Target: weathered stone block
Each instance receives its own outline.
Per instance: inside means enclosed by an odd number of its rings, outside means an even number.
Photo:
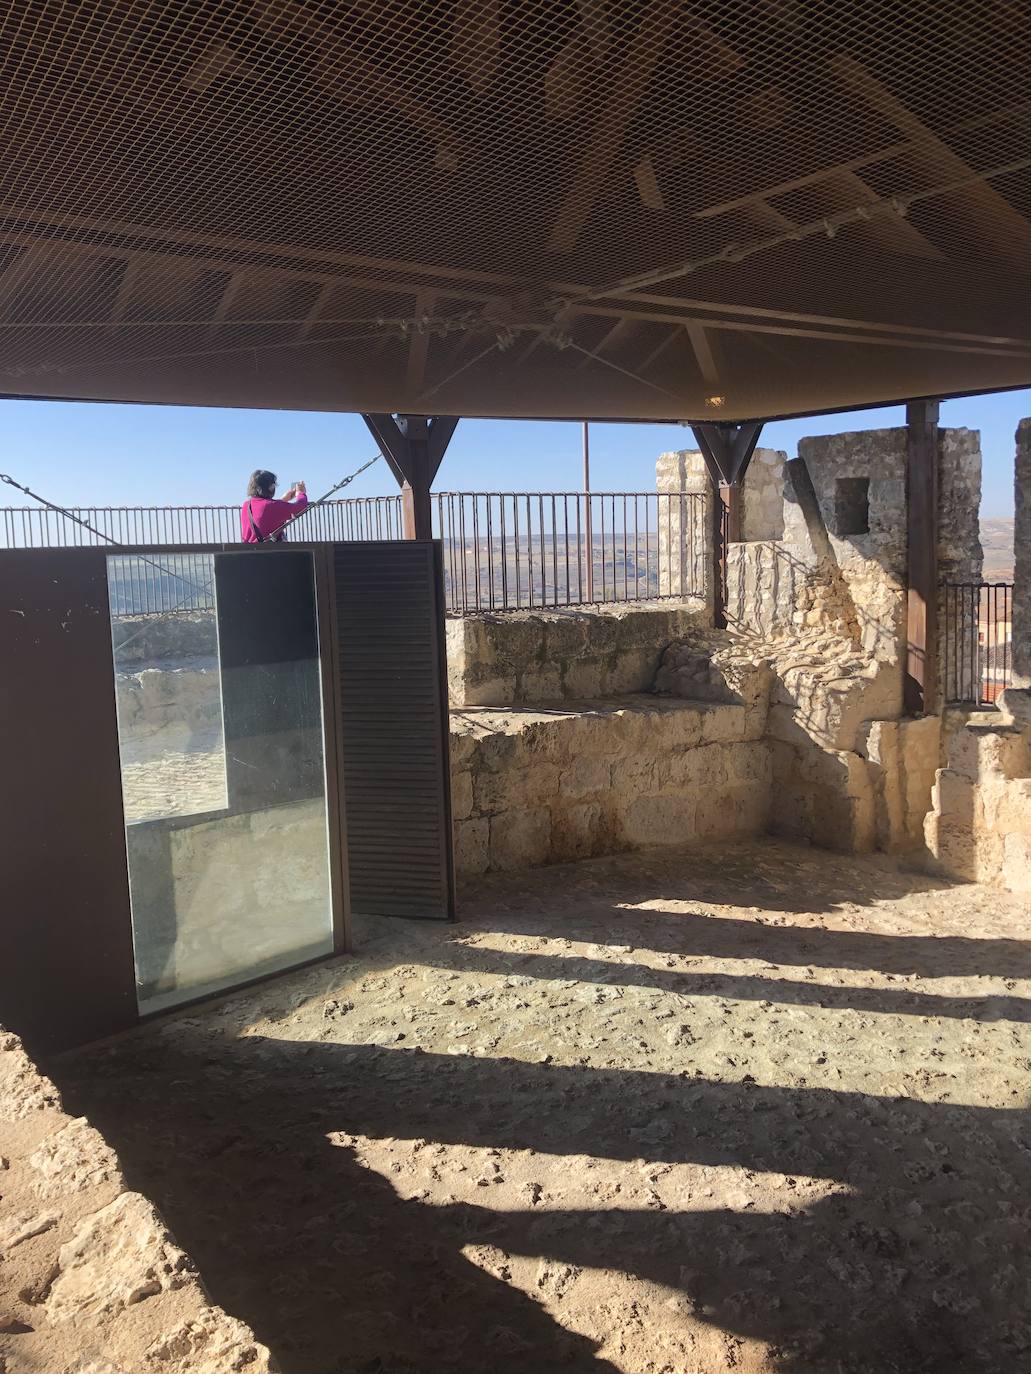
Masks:
[[[975,783],[961,773],[946,768],[937,771],[932,791],[932,803],[938,815],[956,822],[963,822],[972,826],[981,819],[981,803]]]
[[[769,826],[771,833],[791,838],[810,838],[813,833],[815,817],[815,793],[798,784],[778,781],[776,785],[776,803],[771,809]]]
[[[984,811],[984,821],[986,826],[1003,835],[1031,835],[1031,777],[1011,780],[1001,779],[997,781],[982,784],[979,790]]]
[[[611,789],[620,799],[657,789],[657,760],[653,757],[639,757],[618,760],[613,764],[611,775]]]
[[[750,742],[729,745],[722,752],[728,775],[733,781],[768,784],[772,777],[772,766],[770,752],[765,743]]]
[[[623,841],[634,847],[666,846],[691,842],[697,838],[696,818],[697,800],[683,793],[637,796],[621,807],[618,818],[618,832]]]
[[[768,824],[770,808],[770,797],[767,789],[750,785],[733,785],[719,790],[707,798],[704,805],[698,806],[697,821],[698,838],[702,840],[723,840],[753,836],[764,832]]]
[[[568,698],[584,700],[600,697],[603,693],[602,681],[603,677],[603,665],[599,660],[571,662],[565,669],[563,677],[563,695]]]
[[[704,742],[729,742],[744,739],[746,710],[743,705],[713,704],[706,707],[702,714],[702,738]]]
[[[457,822],[454,829],[455,863],[456,874],[460,880],[480,875],[487,871],[489,859],[490,822],[485,817]]]
[[[1031,762],[1028,739],[1020,729],[1010,725],[981,725],[969,724],[964,728],[956,731],[950,742],[948,762],[951,770],[958,772],[973,781],[992,777],[1013,778],[1031,774]]]
[[[490,831],[490,868],[499,870],[509,870],[541,866],[549,860],[551,847],[551,815],[548,807],[541,807],[507,810],[505,814],[492,819]]]
[[[488,815],[539,804],[549,804],[558,793],[560,773],[559,767],[551,762],[539,761],[531,767],[514,767],[500,772],[484,772],[475,777],[473,784],[474,809],[477,813]]]
[[[471,767],[478,748],[478,742],[475,736],[464,729],[461,721],[452,716],[450,728],[450,760],[452,770],[459,770]]]
[[[574,760],[560,775],[559,790],[562,797],[577,798],[589,796],[599,792],[608,792],[612,785],[612,765],[607,757],[597,757],[585,756]]]
[[[1003,844],[1002,873],[1002,884],[1010,891],[1017,893],[1031,893],[1031,834],[1006,834]]]
[[[521,674],[517,691],[513,698],[524,702],[541,703],[561,700],[564,695],[562,673],[558,667],[547,665],[541,665],[528,670]]]
[[[466,819],[471,815],[473,807],[473,787],[472,774],[466,771],[461,772],[452,772],[451,781],[452,816],[455,821]]]
[[[597,803],[592,803],[553,809],[552,815],[551,836],[551,859],[555,862],[571,861],[606,852],[608,845],[607,824],[602,806]]]

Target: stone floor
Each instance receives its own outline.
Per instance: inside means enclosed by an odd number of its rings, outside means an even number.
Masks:
[[[500,1374],[573,1370],[702,1374],[777,1370],[801,1374],[1031,1370],[1031,1270],[1026,1262],[1031,1178],[1031,952],[1026,901],[972,886],[945,886],[878,860],[854,860],[771,841],[705,855],[653,853],[538,871],[470,896],[457,927],[384,920],[358,927],[356,956],[299,972],[50,1066],[71,1111],[88,1114],[118,1152],[129,1183],[150,1197],[199,1267],[213,1298],[270,1345],[285,1374]]]

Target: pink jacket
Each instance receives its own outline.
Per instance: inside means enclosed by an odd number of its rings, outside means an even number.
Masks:
[[[255,497],[247,500],[241,508],[241,534],[244,542],[257,543],[266,540],[288,520],[304,508],[308,502],[307,494],[302,493],[293,501]],[[248,509],[253,517],[253,522],[263,539],[258,538],[251,524]]]

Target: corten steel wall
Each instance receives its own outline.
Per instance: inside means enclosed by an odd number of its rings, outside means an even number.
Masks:
[[[0,1018],[34,1049],[54,1049],[105,1035],[134,1024],[137,1018],[105,553],[100,550],[9,551],[0,555],[0,660],[3,685],[0,736],[3,765],[3,913],[0,921]]]
[[[129,1027],[138,1022],[105,549],[0,551],[0,654],[4,682],[1,741],[5,766],[3,819],[5,888],[0,965],[0,1017],[37,1052],[61,1050]],[[395,755],[379,783],[367,813],[360,795],[354,810],[358,831],[391,847],[395,872],[408,875],[399,907],[389,906],[389,869],[382,876],[383,909],[442,917],[453,914],[453,872],[446,732],[446,681],[439,588],[439,548],[429,544],[264,546],[242,556],[279,557],[281,547],[310,549],[314,560],[325,731],[327,799],[335,949],[346,950],[349,936],[348,824],[344,785],[346,742],[368,727],[366,707],[356,711],[346,677],[375,676],[382,646],[357,608],[364,599],[363,579],[388,577],[378,613],[387,620],[397,610],[399,633],[421,634],[429,649],[410,680],[412,703],[407,701],[403,675],[396,675],[380,703],[380,737],[385,743],[394,729],[408,740],[408,753]],[[426,865],[425,835],[398,825],[393,798],[419,799],[437,836],[433,864]],[[416,791],[410,787],[407,757],[421,761]],[[411,873],[426,873],[426,891],[412,890]],[[121,548],[119,554],[168,552]]]

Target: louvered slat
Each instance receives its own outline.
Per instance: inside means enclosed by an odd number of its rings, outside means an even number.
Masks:
[[[352,910],[357,913],[448,919],[455,913],[447,740],[446,679],[438,550],[431,543],[394,541],[341,544],[334,548],[334,574],[348,850]]]

